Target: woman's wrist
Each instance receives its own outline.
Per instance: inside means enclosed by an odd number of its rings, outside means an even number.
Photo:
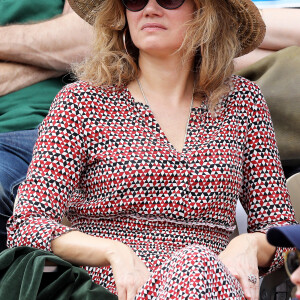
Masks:
[[[106,246],[104,251],[104,255],[107,261],[110,262],[117,256],[119,244],[120,242],[113,240],[107,240],[106,242]]]
[[[119,263],[122,258],[121,259],[123,253],[123,255],[126,253],[131,254],[132,250],[126,245],[121,242],[114,240],[108,240],[107,238],[105,247],[104,256],[105,258],[109,264],[110,265],[117,263]]]
[[[257,251],[258,265],[261,267],[269,267],[274,257],[276,251],[276,247],[273,246],[268,243],[265,233],[257,232],[253,233],[250,233],[252,234],[256,242]]]
[[[234,242],[231,246],[235,247],[239,247],[248,245],[248,248],[256,254],[257,258],[258,266],[263,267],[269,267],[273,259],[276,249],[275,247],[270,245],[267,241],[265,233],[257,232],[253,232],[255,233],[248,233],[242,234],[233,239],[230,243]]]
[[[59,256],[66,260],[79,265],[95,266],[100,267],[110,265],[113,254],[117,253],[118,243],[120,243],[113,240],[102,238],[97,237],[86,234],[79,231],[74,231],[64,234],[52,241],[51,246],[54,253]]]

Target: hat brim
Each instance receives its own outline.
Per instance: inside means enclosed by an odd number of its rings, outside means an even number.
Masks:
[[[266,30],[266,27],[259,10],[255,4],[250,0],[229,0],[234,9],[234,14],[239,22],[240,24],[238,32],[238,37],[240,41],[241,49],[240,53],[236,57],[244,55],[252,51],[258,47],[262,42],[264,38]]]
[[[296,247],[299,251],[300,249],[300,225],[288,225],[290,226],[274,227],[269,229],[267,233],[267,239],[269,243],[275,246],[282,247]]]
[[[258,9],[254,3],[250,0],[228,0],[233,8],[233,13],[240,24],[238,32],[238,37],[240,41],[241,47],[241,51],[236,56],[236,57],[244,55],[250,52],[259,46],[263,40],[266,30],[264,22]],[[98,8],[101,3],[106,0],[69,0],[69,3],[72,8],[79,16],[92,25],[94,24],[95,17],[98,12]]]
[[[98,13],[97,7],[105,0],[68,0],[69,4],[76,14],[77,14],[83,19],[87,22],[93,25],[95,18],[97,11]]]

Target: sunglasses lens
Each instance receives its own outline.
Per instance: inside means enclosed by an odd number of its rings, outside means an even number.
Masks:
[[[143,9],[147,4],[149,0],[122,0],[124,5],[128,10],[133,11],[139,11]],[[175,9],[179,7],[183,4],[185,0],[157,0],[157,3],[162,7],[166,9]]]
[[[131,11],[139,11],[143,9],[147,4],[148,2],[148,0],[123,0],[123,3],[126,8]]]
[[[297,252],[293,251],[290,251],[290,252],[286,254],[285,259],[285,265],[287,270],[289,274],[292,274],[299,266],[299,258]]]
[[[183,4],[185,0],[157,0],[158,4],[164,8],[167,9],[175,9],[179,7]]]

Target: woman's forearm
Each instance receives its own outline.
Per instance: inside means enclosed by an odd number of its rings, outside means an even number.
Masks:
[[[101,267],[105,266],[110,265],[109,257],[117,246],[119,242],[108,239],[99,238],[77,231],[73,231],[62,235],[51,242],[51,246],[53,253],[62,258],[72,263],[79,265],[96,266]]]
[[[110,265],[112,269],[114,278],[116,284],[118,295],[120,299],[133,299],[139,290],[150,277],[150,273],[144,263],[134,252],[131,248],[120,242],[113,240],[100,238],[88,235],[78,231],[74,231],[65,234],[53,240],[51,244],[54,254],[74,264],[86,266],[92,266],[101,267]],[[127,294],[127,298],[121,297]]]

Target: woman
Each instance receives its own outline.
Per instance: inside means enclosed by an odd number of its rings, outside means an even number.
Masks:
[[[269,272],[281,264],[281,253],[266,242],[265,233],[270,226],[294,222],[267,107],[257,86],[242,78],[232,76],[233,58],[252,50],[261,42],[265,29],[259,13],[251,1],[190,0],[158,1],[154,0],[144,1],[87,1],[71,0],[70,4],[74,11],[94,25],[96,36],[94,53],[84,64],[77,67],[77,76],[84,80],[67,86],[56,98],[41,128],[32,163],[26,180],[19,192],[20,202],[8,226],[10,247],[27,245],[48,250],[67,260],[85,267],[95,281],[118,294],[119,299],[258,299],[258,266],[262,272]],[[229,243],[229,238],[234,228],[236,202],[240,198],[249,216],[249,234],[239,236]],[[73,226],[69,227],[60,224],[65,213]]]

